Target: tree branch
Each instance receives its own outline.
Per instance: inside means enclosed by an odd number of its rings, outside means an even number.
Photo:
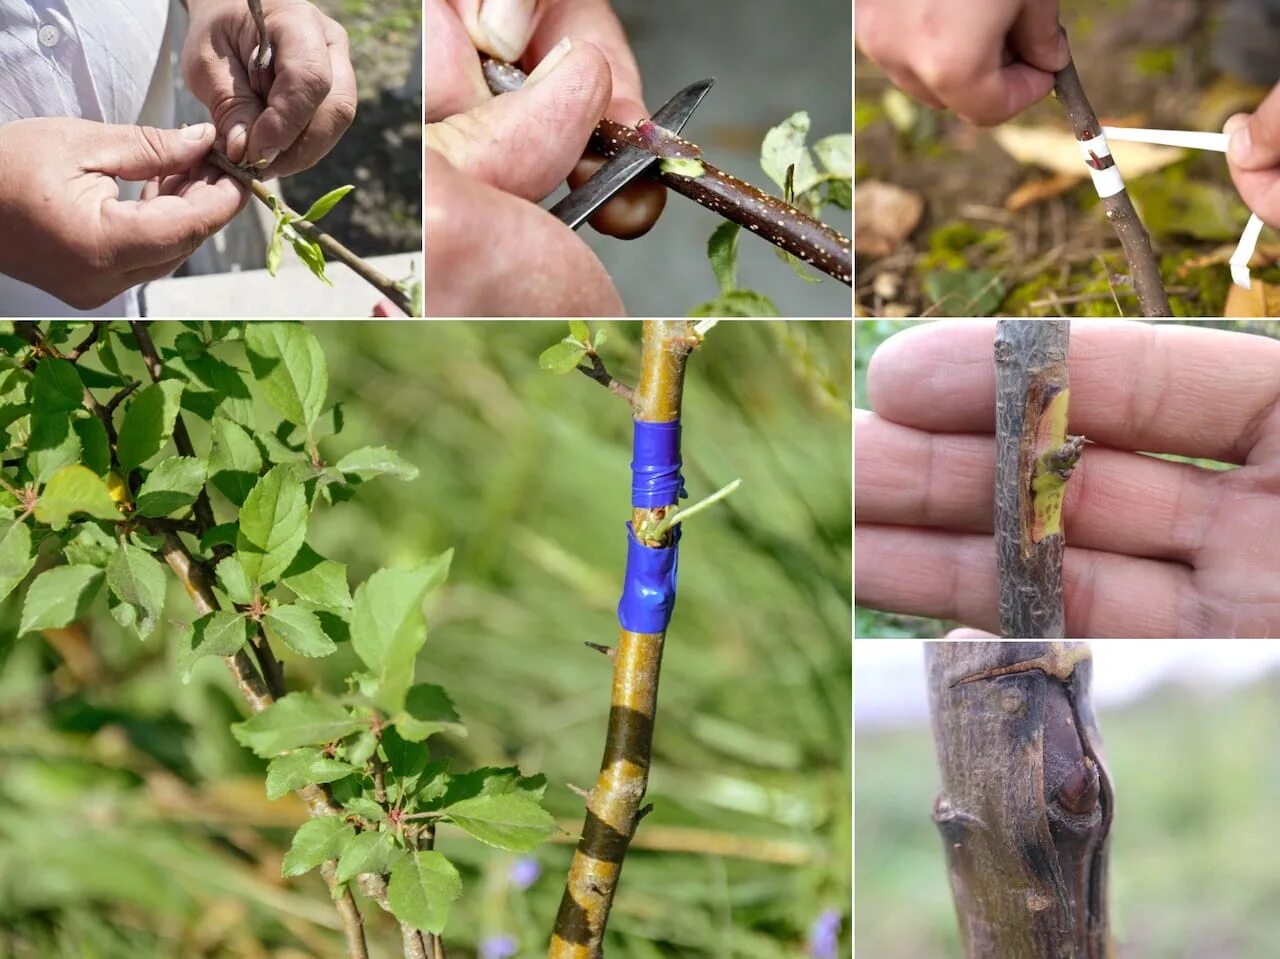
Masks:
[[[742,226],[778,247],[847,285],[852,285],[852,246],[849,238],[787,203],[701,160],[704,172],[694,178],[662,172],[659,164],[653,165],[646,175],[723,217]],[[628,147],[650,150],[634,129],[602,118],[591,138],[590,148],[605,157],[613,157]],[[482,67],[491,92],[499,94],[519,89],[526,79],[525,74],[513,65],[485,58]]]
[[[574,854],[548,954],[551,959],[599,959],[603,954],[603,940],[626,852],[642,813],[641,805],[647,787],[658,686],[665,633],[641,634],[622,629],[614,657],[613,688],[604,755],[597,783],[589,795],[581,839]],[[644,323],[640,381],[633,402],[634,419],[654,423],[672,422],[681,416],[684,373],[689,353],[697,341],[692,332],[692,323],[684,320],[651,320]],[[654,509],[633,508],[632,521],[635,531],[651,526],[669,507]],[[660,541],[644,543],[653,548],[667,545],[668,533]]]
[[[347,247],[290,208],[281,198],[274,196],[254,173],[236,164],[218,149],[211,149],[206,159],[210,164],[238,181],[275,214],[278,209],[289,215],[290,223],[297,232],[320,246],[328,259],[341,262],[390,300],[408,316],[414,316],[414,305],[411,297],[401,286]]]
[[[628,385],[617,380],[609,374],[602,360],[596,352],[592,351],[587,354],[590,366],[580,364],[575,368],[590,379],[602,385],[612,393],[624,399],[630,404],[634,402],[634,390]]]
[[[1101,200],[1106,216],[1111,222],[1121,243],[1130,271],[1130,277],[1144,317],[1167,317],[1173,315],[1148,235],[1125,188],[1117,193]],[[1073,62],[1055,75],[1055,94],[1065,109],[1078,141],[1088,141],[1101,135],[1101,126],[1086,95]],[[1096,169],[1105,169],[1115,166],[1114,158],[1108,155],[1088,162]]]

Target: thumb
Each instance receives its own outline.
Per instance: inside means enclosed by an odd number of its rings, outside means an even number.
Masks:
[[[185,172],[200,163],[213,145],[216,133],[213,123],[202,123],[179,129],[162,129],[145,126],[119,125],[103,125],[95,134],[98,140],[92,153],[96,171],[130,181],[143,181],[156,177]]]
[[[451,0],[475,48],[499,59],[514,62],[522,57],[532,35],[537,19],[538,0]]]
[[[1228,119],[1223,130],[1229,137],[1228,159],[1232,167],[1244,171],[1261,171],[1280,165],[1280,100],[1274,89],[1253,114],[1237,114]]]
[[[536,202],[546,196],[568,175],[580,158],[591,133],[609,102],[612,90],[609,66],[599,50],[586,41],[565,39],[533,71],[521,90],[495,97],[470,111],[427,126],[426,146],[444,155],[457,170],[498,189]]]

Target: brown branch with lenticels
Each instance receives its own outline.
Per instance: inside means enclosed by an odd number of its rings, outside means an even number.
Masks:
[[[665,172],[655,165],[645,174],[676,192],[755,233],[774,245],[847,285],[851,285],[852,267],[852,246],[849,238],[791,205],[701,160],[703,173],[692,177]],[[629,146],[653,152],[643,136],[636,129],[602,118],[591,138],[589,148],[606,157],[613,157]],[[510,64],[486,58],[483,62],[483,71],[490,89],[495,95],[519,90],[527,77],[520,69]],[[680,140],[690,148],[690,156],[701,156],[701,150],[686,141]]]

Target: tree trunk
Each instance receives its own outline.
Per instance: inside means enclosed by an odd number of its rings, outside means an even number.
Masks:
[[[1106,894],[1107,843],[1113,810],[1113,794],[1101,752],[1100,738],[1090,699],[1091,659],[1087,643],[927,643],[926,656],[933,728],[943,785],[932,814],[941,833],[966,956],[970,959],[1105,959],[1109,954]]]

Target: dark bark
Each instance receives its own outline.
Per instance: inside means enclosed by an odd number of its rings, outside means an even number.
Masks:
[[[1064,320],[1007,320],[997,323],[995,354],[997,386],[996,409],[997,458],[994,523],[1002,636],[1010,638],[1062,638],[1065,634],[1061,570],[1064,551],[1063,534],[1037,518],[1037,500],[1033,485],[1038,457],[1064,446],[1065,415],[1060,430],[1051,429],[1050,403],[1058,396],[1056,411],[1065,405],[1068,386],[1067,357],[1069,322]],[[1057,517],[1061,516],[1061,499],[1057,502]],[[1041,511],[1052,513],[1051,503]]]
[[[1101,200],[1105,212],[1120,240],[1130,271],[1130,277],[1143,315],[1147,317],[1168,317],[1173,315],[1148,235],[1126,190]],[[1086,95],[1073,62],[1055,75],[1055,93],[1065,110],[1078,140],[1086,141],[1101,135],[1101,126]],[[1096,168],[1104,169],[1115,165],[1113,157],[1100,157]]]
[[[1107,844],[1113,812],[1113,792],[1101,752],[1101,741],[1090,699],[1091,661],[1086,643],[928,643],[926,653],[932,722],[943,784],[932,814],[942,836],[966,956],[973,959],[1103,959],[1109,954],[1107,903]]]

